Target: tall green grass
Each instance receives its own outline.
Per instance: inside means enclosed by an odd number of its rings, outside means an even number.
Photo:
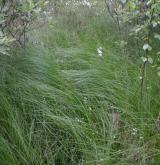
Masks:
[[[144,95],[142,101],[140,95],[140,88],[141,64],[137,58],[137,47],[132,45],[121,48],[115,42],[120,41],[126,36],[119,33],[109,17],[105,12],[98,16],[94,10],[90,13],[82,12],[80,8],[76,13],[67,12],[64,10],[65,14],[56,15],[44,28],[35,31],[30,34],[31,41],[24,50],[17,48],[11,52],[11,56],[1,56],[0,65],[0,160],[0,164],[5,165],[78,165],[108,165],[115,164],[119,165],[142,164],[142,165],[151,164],[158,165],[160,161],[160,143],[159,120],[158,116],[160,105],[159,89],[160,91],[159,80],[154,69],[149,64],[146,69]],[[118,114],[118,120],[121,125],[114,129],[114,124],[112,120],[114,113]],[[103,56],[99,57],[96,50],[100,45],[103,49]]]

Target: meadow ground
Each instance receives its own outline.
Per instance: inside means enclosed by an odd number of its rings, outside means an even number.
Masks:
[[[160,165],[160,118],[159,113],[160,103],[159,90],[160,92],[159,79],[153,65],[148,64],[145,73],[145,81],[141,97],[141,70],[142,63],[140,59],[139,54],[143,53],[132,38],[127,36],[127,28],[119,32],[109,16],[105,12],[89,11],[84,9],[80,9],[74,13],[68,12],[58,14],[49,20],[45,27],[37,29],[30,33],[30,40],[25,49],[17,48],[11,51],[11,56],[1,57],[0,64],[0,165],[105,165]]]

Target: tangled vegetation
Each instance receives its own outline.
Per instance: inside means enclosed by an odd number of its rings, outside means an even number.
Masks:
[[[0,0],[0,117],[0,165],[121,165],[159,165],[160,159],[160,99],[159,95],[160,87],[160,47],[160,0],[80,0]]]

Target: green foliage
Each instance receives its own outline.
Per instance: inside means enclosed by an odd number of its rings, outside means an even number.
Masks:
[[[141,79],[140,62],[136,55],[138,54],[138,45],[130,45],[130,41],[134,43],[135,39],[131,37],[126,42],[125,38],[128,38],[128,33],[120,33],[112,22],[110,17],[102,9],[103,5],[98,2],[99,7],[91,8],[92,12],[88,12],[84,6],[79,7],[74,11],[70,12],[69,7],[62,6],[58,12],[52,15],[52,19],[46,25],[39,29],[35,29],[27,34],[30,40],[25,49],[20,48],[16,46],[10,52],[11,56],[3,56],[0,60],[0,151],[0,164],[5,165],[95,165],[133,165],[149,165],[153,164],[158,165],[160,161],[160,116],[159,112],[160,102],[159,92],[160,88],[154,65],[145,69],[146,82],[143,94],[143,104],[140,99]],[[150,43],[145,43],[144,49],[150,53],[154,51],[154,46]],[[153,60],[148,57],[140,59],[144,62],[148,61],[153,64]],[[158,74],[160,74],[160,68],[156,68]],[[146,66],[150,66],[148,62]]]
[[[106,0],[106,2],[108,9],[114,20],[118,23],[119,29],[121,25],[122,27],[122,28],[127,24],[125,23],[129,24],[130,31],[130,35],[136,37],[134,38],[139,40],[145,44],[152,45],[150,46],[155,45],[156,41],[155,39],[159,40],[160,32],[159,30],[160,26],[160,14],[159,16],[160,10],[160,1],[158,0],[151,0],[143,1],[139,0],[121,1],[108,1]]]
[[[153,37],[155,32],[159,32],[160,20],[159,14],[160,12],[160,1],[150,0],[142,2],[133,0],[134,1],[129,1],[126,5],[125,12],[126,16],[126,20],[124,20],[133,24],[131,25],[134,25],[133,31],[135,35],[140,36],[141,36],[141,39],[145,42],[147,41],[151,43],[154,41],[150,41],[155,37]]]
[[[27,32],[31,29],[33,28],[32,25],[36,20],[37,16],[44,10],[47,4],[45,1],[35,2],[31,0],[3,0],[5,1],[1,1],[1,13],[0,13],[3,20],[1,22],[1,28],[4,34],[7,36],[14,38],[20,45],[25,46],[25,44],[27,40]]]
[[[12,39],[10,39],[6,36],[0,31],[0,55],[9,55],[10,45],[14,40]]]

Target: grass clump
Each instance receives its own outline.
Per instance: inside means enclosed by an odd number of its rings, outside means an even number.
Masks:
[[[159,116],[158,111],[160,106],[159,95],[159,80],[153,68],[148,64],[145,75],[146,79],[143,100],[140,99],[140,63],[137,58],[133,58],[136,47],[132,51],[125,47],[120,47],[115,43],[122,40],[122,36],[114,26],[110,18],[104,12],[101,15],[87,16],[81,12],[77,12],[73,19],[72,13],[60,14],[50,21],[49,25],[39,30],[35,30],[31,36],[33,43],[29,43],[24,51],[18,48],[13,51],[11,56],[1,57],[0,66],[0,106],[0,131],[1,135],[0,140],[0,164],[9,165],[11,164],[16,165],[58,165],[62,164],[67,165],[101,165],[116,164],[120,165],[129,164],[158,164],[160,159],[159,156],[159,132]],[[97,49],[102,46],[102,56],[98,56]]]

